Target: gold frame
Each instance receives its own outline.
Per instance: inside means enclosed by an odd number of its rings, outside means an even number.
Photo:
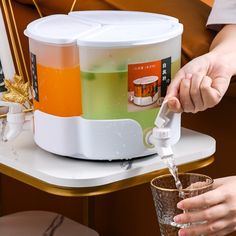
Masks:
[[[4,15],[1,7],[0,12],[0,28],[1,32],[0,41],[0,53],[1,73],[1,86],[0,84],[1,93],[4,92],[4,87],[7,88],[5,87],[3,82],[5,82],[5,78],[12,78],[15,72],[15,67],[11,48],[11,44],[7,33],[7,29],[6,24],[4,19]]]
[[[33,3],[40,17],[43,17],[42,11],[41,11],[39,6],[36,0],[32,0]],[[76,4],[78,4],[78,2],[77,2],[78,0],[73,0],[72,3],[71,7],[69,11],[70,12],[74,10],[76,6]]]
[[[10,46],[12,52],[12,56],[15,68],[15,73],[24,79],[26,83],[27,81],[30,85],[30,79],[26,64],[26,63],[23,52],[22,44],[20,40],[19,34],[16,22],[12,4],[11,0],[7,1],[8,0],[3,0],[1,1],[2,11],[3,17],[5,21],[5,25],[9,38],[8,38]],[[29,108],[24,111],[27,112],[32,111],[32,109],[31,104]],[[1,113],[0,118],[5,118],[7,114],[2,114]],[[9,79],[14,79],[12,78],[6,78]]]
[[[168,169],[163,169],[144,174],[134,177],[108,184],[99,186],[91,187],[74,187],[76,188],[68,187],[68,188],[51,184],[41,181],[41,180],[2,164],[0,164],[0,172],[6,175],[24,183],[34,187],[48,193],[60,196],[77,197],[84,197],[100,195],[109,193],[128,188],[136,186],[142,184],[150,182],[154,177],[168,173]],[[187,172],[205,167],[209,165],[214,162],[214,155],[200,160],[178,166],[179,172]]]
[[[7,31],[8,29],[10,39],[9,39],[11,43],[14,57],[15,58],[16,66],[16,73],[17,71],[19,75],[23,77],[25,72],[26,81],[30,83],[29,74],[27,70],[25,59],[23,54],[23,50],[21,42],[19,36],[19,34],[15,19],[15,17],[11,1],[3,0],[2,1],[3,11],[6,21]],[[14,30],[16,34],[16,38],[15,40],[14,34]],[[24,65],[21,64],[20,59],[22,60],[23,64]],[[19,47],[19,51],[18,52],[17,46]],[[12,25],[11,23],[12,21]],[[23,72],[24,70],[24,74]]]

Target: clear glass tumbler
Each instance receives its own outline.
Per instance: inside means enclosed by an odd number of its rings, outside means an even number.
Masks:
[[[177,208],[177,203],[183,199],[180,196],[179,191],[176,187],[174,179],[170,173],[165,175],[159,176],[155,178],[151,181],[151,187],[153,198],[158,219],[159,223],[160,231],[162,236],[178,236],[178,232],[180,228],[188,227],[192,226],[189,224],[176,224],[173,219],[176,215],[183,213],[183,211]],[[205,175],[193,173],[182,173],[178,175],[183,187],[184,198],[187,198],[202,194],[212,189],[213,183],[213,179]],[[203,221],[198,223],[204,223]]]

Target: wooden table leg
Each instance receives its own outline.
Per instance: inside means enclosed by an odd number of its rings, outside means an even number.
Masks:
[[[84,197],[82,198],[83,204],[82,202],[83,208],[83,221],[82,223],[87,226],[93,228],[94,224],[94,209],[95,211],[94,200],[95,200],[93,196],[87,196],[89,197]]]

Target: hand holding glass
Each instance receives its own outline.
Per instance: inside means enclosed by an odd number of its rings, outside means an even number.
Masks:
[[[151,188],[154,202],[159,223],[161,234],[163,236],[178,236],[178,232],[180,228],[191,227],[191,224],[178,224],[174,222],[173,217],[184,212],[177,208],[177,203],[182,200],[180,192],[176,187],[174,179],[170,173],[166,175],[158,176],[151,181]],[[212,189],[213,183],[213,179],[205,175],[198,174],[192,173],[183,173],[179,174],[179,178],[182,184],[183,188],[184,197],[187,198],[199,195],[208,191]],[[203,223],[202,221],[198,223]]]

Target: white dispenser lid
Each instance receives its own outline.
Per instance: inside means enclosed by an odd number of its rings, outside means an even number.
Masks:
[[[38,19],[34,21],[29,24],[24,32],[25,35],[32,39],[48,43],[57,44],[63,44],[76,43],[76,39],[80,36],[90,32],[95,29],[100,28],[100,24],[90,23],[85,22],[77,18],[66,15],[60,14],[48,16]]]
[[[89,11],[80,11],[70,12],[69,15],[70,15],[89,22],[93,22],[98,23],[104,25],[117,25],[145,23],[152,23],[169,20],[176,22],[178,22],[177,18],[161,14],[150,13],[144,12],[134,11],[130,11],[112,10],[114,11],[106,10],[93,10]]]
[[[177,22],[173,21],[160,21],[157,23],[142,24],[128,25],[106,25],[92,33],[88,35],[82,36],[77,40],[78,46],[102,47],[106,48],[109,47],[128,47],[140,45],[144,45],[157,43],[161,42],[166,41],[175,37],[182,34],[183,30],[183,25]]]

